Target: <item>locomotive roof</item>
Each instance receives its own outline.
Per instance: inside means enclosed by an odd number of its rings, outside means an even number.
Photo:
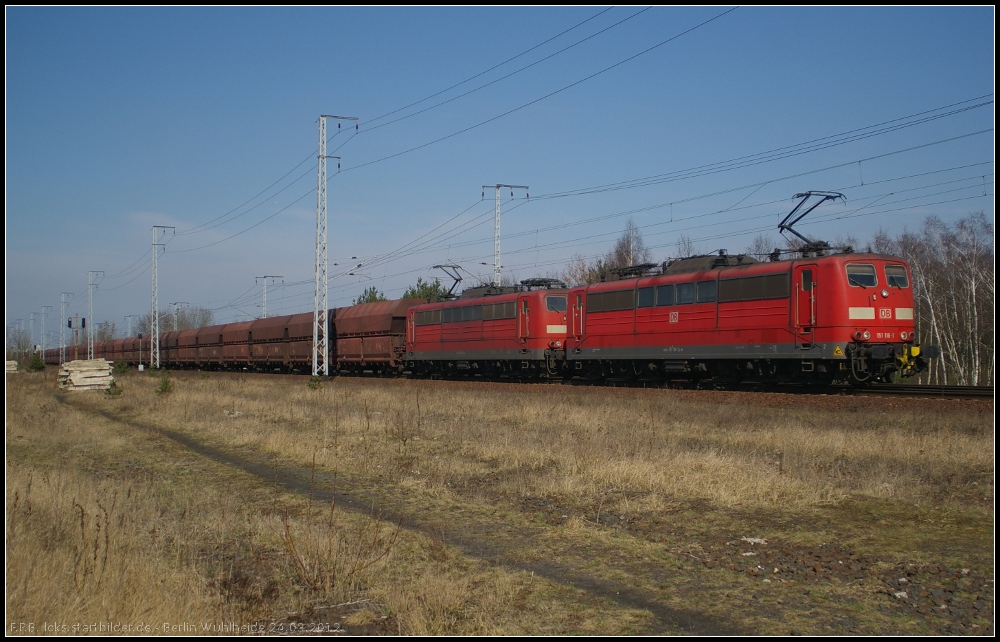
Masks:
[[[662,273],[668,275],[695,272],[699,272],[730,267],[749,265],[759,263],[757,259],[747,255],[726,255],[709,255],[692,257],[676,260],[670,263]]]

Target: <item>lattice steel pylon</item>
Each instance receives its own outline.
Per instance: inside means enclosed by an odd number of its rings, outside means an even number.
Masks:
[[[494,269],[493,286],[499,286],[501,281],[500,244],[500,188],[511,188],[511,196],[513,199],[513,189],[521,189],[528,190],[529,186],[520,186],[501,184],[495,185],[483,185],[483,198],[485,198],[485,188],[495,188],[495,230]]]
[[[73,296],[73,293],[62,292],[61,295],[60,307],[61,311],[60,322],[60,342],[59,363],[60,365],[65,362],[65,330],[67,325],[66,312],[66,307],[68,303],[66,296]]]
[[[265,275],[267,276],[255,277],[255,281],[263,280],[262,301],[262,313],[261,318],[267,318],[267,303],[266,299],[267,283],[267,279],[284,279],[284,277],[280,275]]]
[[[315,274],[312,372],[313,376],[329,376],[328,315],[328,237],[327,214],[327,176],[326,159],[333,158],[326,155],[326,119],[345,120],[354,120],[357,128],[357,118],[328,115],[320,115],[319,122],[317,196],[317,211],[315,249]]]
[[[91,361],[94,357],[94,345],[93,330],[95,327],[95,321],[93,317],[93,299],[92,292],[96,284],[93,281],[94,275],[98,274],[104,276],[104,271],[88,271],[88,316],[91,321],[91,330],[87,331],[88,345],[87,359]]]
[[[40,344],[43,357],[45,352],[45,319],[47,310],[51,310],[52,306],[43,306],[40,314],[41,318],[41,329]]]
[[[179,314],[180,306],[187,306],[191,304],[188,302],[172,302],[169,304],[173,309],[173,329],[175,332],[179,330]]]
[[[158,369],[160,366],[159,343],[158,286],[157,257],[157,247],[166,245],[157,243],[157,230],[161,230],[164,234],[166,229],[174,230],[174,226],[152,226],[152,303],[150,337],[151,344],[150,351],[150,367]]]

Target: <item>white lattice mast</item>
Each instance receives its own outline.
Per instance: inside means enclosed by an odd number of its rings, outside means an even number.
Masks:
[[[513,198],[513,189],[525,189],[527,194],[528,186],[520,186],[501,184],[491,186],[487,185],[483,185],[483,197],[485,197],[485,188],[495,188],[495,228],[494,269],[493,286],[499,286],[501,281],[500,244],[500,192],[501,188],[507,188],[511,189],[511,198]]]
[[[91,361],[94,357],[94,343],[93,332],[95,321],[93,315],[93,290],[96,285],[93,280],[95,275],[105,276],[103,271],[88,271],[88,316],[91,322],[91,330],[87,331],[88,345],[87,359]]]
[[[267,318],[266,296],[267,286],[267,279],[282,279],[283,281],[284,276],[280,276],[266,275],[268,276],[255,277],[255,281],[263,281],[262,300],[262,314],[261,318]]]
[[[328,278],[327,178],[326,160],[333,157],[326,156],[326,119],[337,119],[339,131],[342,120],[354,120],[357,128],[357,118],[328,115],[320,115],[319,120],[316,239],[315,270],[313,349],[312,362],[312,376],[329,376],[328,349]]]
[[[150,368],[160,368],[159,341],[158,285],[157,261],[158,255],[158,247],[165,247],[165,244],[157,244],[157,229],[163,235],[167,229],[174,230],[175,228],[171,226],[152,226],[152,302],[150,336],[151,343],[150,354]]]
[[[30,344],[29,349],[33,354],[35,345],[34,342],[34,336],[33,332],[35,315],[37,313],[31,312],[29,316],[29,330]]]
[[[179,312],[180,306],[188,306],[190,302],[172,302],[169,304],[173,309],[173,330],[176,332],[179,328]]]
[[[60,322],[60,342],[59,363],[61,364],[65,362],[65,330],[67,325],[66,312],[66,307],[68,304],[67,297],[72,297],[73,293],[62,292],[61,295],[60,307],[61,311]]]
[[[319,119],[319,140],[317,194],[317,211],[315,249],[314,327],[313,336],[312,376],[328,375],[329,370],[327,360],[327,320],[328,282],[327,265],[328,261],[327,246],[326,148],[326,116],[321,115]]]
[[[45,346],[45,319],[47,310],[51,310],[52,306],[43,306],[40,314],[41,318],[41,329],[40,344],[42,353],[44,358]]]

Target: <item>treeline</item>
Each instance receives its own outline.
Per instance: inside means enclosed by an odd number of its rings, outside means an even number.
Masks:
[[[921,345],[936,345],[941,348],[942,358],[933,360],[932,370],[920,379],[926,383],[964,385],[994,385],[995,369],[995,272],[994,227],[980,211],[950,225],[935,217],[927,218],[919,232],[905,232],[894,239],[881,235],[874,240],[876,251],[899,255],[910,262],[913,277],[918,335]]]

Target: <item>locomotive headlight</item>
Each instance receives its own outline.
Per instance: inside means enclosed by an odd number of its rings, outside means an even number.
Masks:
[[[863,340],[868,341],[869,340],[871,336],[870,332],[866,330],[862,334]]]
[[[889,295],[889,293],[887,289],[883,289],[881,292],[881,296],[886,299]]]

